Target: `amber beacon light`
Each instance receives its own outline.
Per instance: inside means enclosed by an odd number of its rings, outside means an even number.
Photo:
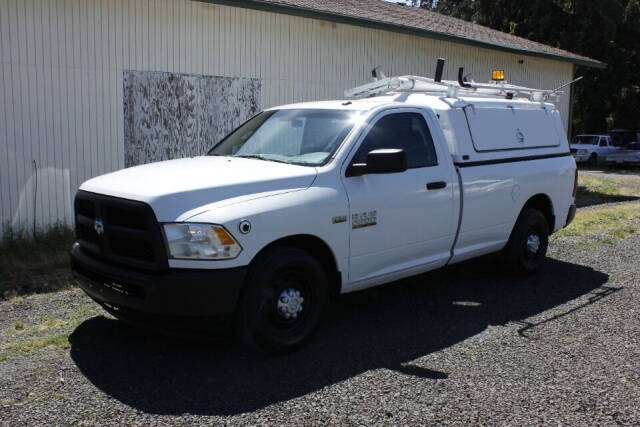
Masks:
[[[504,70],[493,70],[492,73],[492,80],[495,81],[504,81],[505,77],[505,73]]]

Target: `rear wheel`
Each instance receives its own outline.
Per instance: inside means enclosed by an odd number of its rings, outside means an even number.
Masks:
[[[243,344],[269,353],[280,353],[292,351],[307,341],[316,329],[327,300],[328,284],[326,273],[317,260],[305,251],[297,248],[279,247],[271,250],[259,258],[249,272],[248,280],[236,320],[236,330]]]
[[[506,266],[511,272],[518,274],[527,275],[535,273],[539,268],[545,258],[548,245],[549,226],[543,214],[536,209],[529,208],[525,208],[521,213],[515,225],[504,251]]]

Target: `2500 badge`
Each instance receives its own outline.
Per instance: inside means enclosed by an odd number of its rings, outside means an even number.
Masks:
[[[377,225],[377,210],[367,212],[359,213],[353,213],[351,219],[352,225],[352,229],[356,229],[371,226]]]

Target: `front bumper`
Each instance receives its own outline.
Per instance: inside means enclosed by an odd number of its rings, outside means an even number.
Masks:
[[[223,316],[231,314],[235,310],[246,273],[247,267],[213,270],[170,269],[159,273],[142,271],[113,266],[84,254],[78,245],[74,245],[71,254],[71,269],[81,288],[93,299],[108,306],[147,314],[179,316]]]
[[[572,155],[574,159],[577,163],[580,162],[585,162],[589,160],[590,154],[580,154],[574,153]]]

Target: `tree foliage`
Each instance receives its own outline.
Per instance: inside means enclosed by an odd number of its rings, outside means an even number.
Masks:
[[[539,0],[533,1],[511,0],[420,0],[421,6],[439,12],[585,56],[607,63],[607,70],[602,70],[578,66],[575,73],[585,78],[574,87],[573,112],[573,133],[600,132],[614,128],[640,128],[640,26],[640,0],[609,0],[605,2],[590,0]]]

